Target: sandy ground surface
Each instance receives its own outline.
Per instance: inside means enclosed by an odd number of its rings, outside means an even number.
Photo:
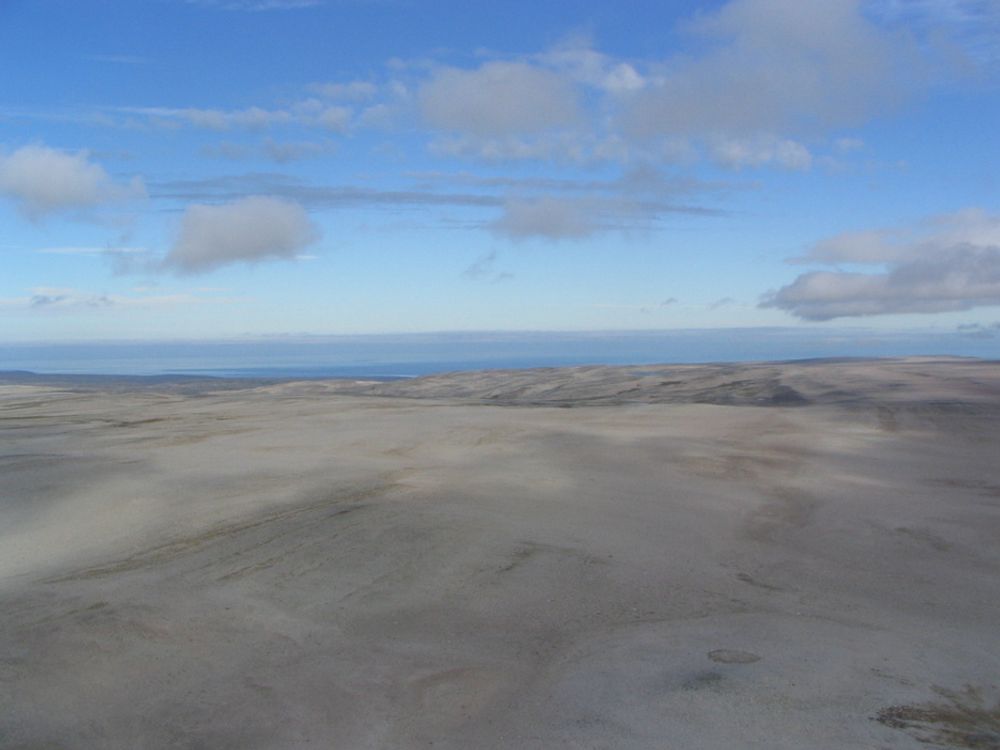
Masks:
[[[958,360],[911,359],[733,366],[593,368],[451,375],[394,383],[324,382],[253,384],[0,380],[0,748],[116,748],[513,748],[998,748],[1000,740],[1000,364]]]

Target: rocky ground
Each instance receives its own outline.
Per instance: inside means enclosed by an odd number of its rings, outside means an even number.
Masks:
[[[914,358],[697,366],[597,367],[455,374],[395,382],[309,381],[299,382],[0,376],[0,748],[651,748],[998,748],[1000,733],[1000,364],[971,360]]]

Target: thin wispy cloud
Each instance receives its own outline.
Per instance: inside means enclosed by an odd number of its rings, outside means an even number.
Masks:
[[[280,141],[268,137],[256,144],[247,144],[224,141],[220,143],[203,146],[200,153],[208,157],[236,161],[262,160],[282,165],[332,154],[338,150],[337,144],[327,141]]]
[[[116,247],[106,246],[102,247],[88,246],[63,246],[59,247],[47,247],[36,249],[35,252],[47,255],[103,256],[111,252],[126,255],[141,255],[148,252],[145,248],[135,247]]]
[[[540,197],[536,198],[515,198],[505,202],[503,214],[487,226],[496,234],[516,240],[535,238],[554,240],[580,240],[608,231],[636,232],[647,232],[657,229],[666,217],[680,215],[709,217],[722,215],[723,211],[699,206],[648,200],[631,200],[623,198],[569,197]]]
[[[498,252],[494,249],[476,259],[473,263],[466,267],[462,273],[462,278],[472,281],[486,281],[492,283],[498,283],[515,278],[512,273],[498,269]]]
[[[748,183],[744,182],[701,179],[688,174],[666,173],[648,165],[637,165],[623,171],[619,176],[606,179],[597,179],[581,177],[569,178],[564,177],[492,175],[468,171],[456,172],[413,172],[408,175],[420,185],[456,185],[493,190],[510,191],[519,194],[588,193],[610,195],[635,195],[656,196],[661,198],[710,194],[720,194],[749,188]]]
[[[864,6],[865,12],[885,24],[902,29],[919,37],[924,45],[947,57],[957,52],[970,64],[991,67],[1000,61],[1000,5],[993,0],[867,0]]]
[[[294,121],[293,113],[285,110],[266,109],[261,107],[253,106],[244,109],[230,110],[195,108],[141,107],[119,107],[116,111],[129,115],[138,115],[148,118],[152,123],[167,127],[186,125],[218,131],[243,128],[253,130],[261,130],[280,124],[288,124]]]
[[[158,198],[186,202],[224,201],[262,194],[277,196],[296,202],[310,209],[373,207],[399,211],[422,207],[500,210],[494,218],[468,222],[467,226],[487,229],[499,236],[517,240],[532,238],[559,240],[582,239],[604,231],[655,230],[666,217],[680,215],[710,217],[724,215],[724,210],[676,199],[675,193],[694,193],[701,184],[680,182],[676,185],[644,172],[627,174],[616,180],[571,182],[500,180],[491,182],[418,175],[418,184],[411,190],[380,190],[355,186],[328,186],[311,184],[277,173],[251,173],[199,180],[174,181],[150,184],[151,193]],[[439,190],[426,182],[456,183],[481,188],[477,192]],[[705,183],[706,190],[715,183]]]
[[[363,206],[402,207],[425,206],[491,207],[503,205],[502,199],[495,196],[466,192],[437,192],[417,190],[395,190],[371,188],[351,185],[316,185],[282,173],[263,172],[231,175],[191,180],[176,180],[150,183],[150,193],[159,198],[186,202],[232,200],[262,194],[278,196],[301,204],[310,209]]]
[[[956,330],[963,336],[976,339],[993,339],[1000,336],[1000,321],[987,324],[977,323],[959,325]]]
[[[91,292],[74,288],[58,287],[34,287],[26,294],[14,297],[0,297],[0,312],[17,313],[31,313],[49,315],[90,313],[114,313],[133,310],[158,310],[203,304],[208,302],[228,304],[243,301],[237,298],[186,292],[163,294]]]

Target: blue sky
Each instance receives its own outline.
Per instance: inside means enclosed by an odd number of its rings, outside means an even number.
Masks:
[[[727,2],[611,2],[432,0],[0,0],[0,341],[177,338],[460,330],[616,330],[789,326],[1000,335],[1000,3],[983,0],[734,0]]]

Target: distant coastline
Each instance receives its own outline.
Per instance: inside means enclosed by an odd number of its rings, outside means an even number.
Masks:
[[[459,371],[593,365],[689,364],[713,362],[752,362],[861,357],[867,358],[936,355],[1000,358],[1000,339],[969,335],[956,331],[894,332],[846,328],[778,328],[694,329],[659,331],[499,332],[495,331],[412,334],[307,336],[191,341],[0,342],[0,371],[25,371],[50,375],[191,376],[250,379],[308,379],[312,378],[395,379]]]
[[[676,363],[518,368],[483,368],[431,373],[418,378],[366,376],[219,377],[201,374],[125,375],[53,374],[0,370],[0,386],[32,386],[84,393],[166,393],[189,396],[227,391],[255,391],[289,394],[368,396],[413,399],[449,400],[472,404],[572,407],[645,403],[689,403],[722,405],[795,407],[816,404],[856,404],[915,399],[941,404],[940,393],[947,392],[946,402],[976,404],[976,410],[994,410],[1000,393],[994,387],[1000,360],[947,356],[879,358],[843,357],[736,363]],[[927,383],[942,379],[951,383],[946,389],[928,389]]]

